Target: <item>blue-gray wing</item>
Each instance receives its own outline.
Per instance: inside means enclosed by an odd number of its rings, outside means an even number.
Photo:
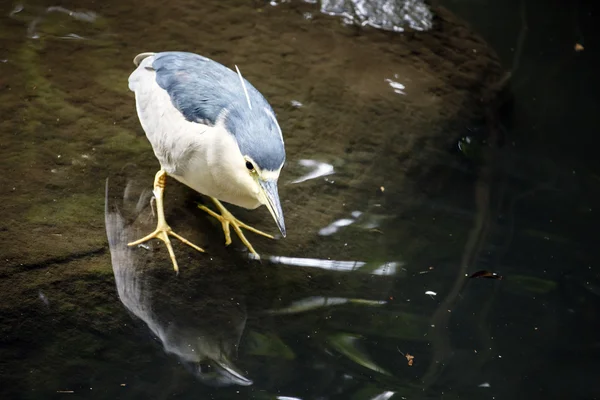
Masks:
[[[193,53],[177,52],[156,53],[152,66],[156,73],[156,80],[159,86],[168,92],[173,104],[184,116],[189,122],[198,122],[210,125],[214,125],[220,113],[225,109],[229,110],[241,107],[248,108],[247,101],[243,92],[240,80],[236,73],[217,62]],[[252,86],[245,81],[246,86]]]
[[[155,54],[151,69],[155,70],[157,84],[169,94],[172,104],[189,121],[213,126],[221,115],[224,119],[224,123],[228,132],[234,135],[242,153],[250,156],[264,169],[275,170],[281,167],[285,159],[285,152],[281,131],[271,107],[259,91],[246,80],[242,78],[235,72],[219,63],[196,54],[183,52],[164,52]]]

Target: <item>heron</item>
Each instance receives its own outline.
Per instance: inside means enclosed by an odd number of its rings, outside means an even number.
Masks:
[[[157,226],[151,234],[127,244],[132,247],[157,237],[166,245],[175,272],[180,271],[169,236],[176,238],[198,251],[205,252],[202,248],[173,231],[166,221],[164,209],[164,194],[167,177],[171,177],[199,193],[209,197],[216,206],[217,212],[203,205],[197,206],[221,222],[227,247],[231,242],[230,225],[253,256],[260,257],[242,232],[242,228],[274,240],[271,235],[246,224],[236,218],[222,203],[228,203],[247,209],[254,209],[265,205],[284,238],[286,231],[278,190],[278,180],[286,159],[284,139],[274,111],[263,95],[243,77],[236,64],[235,71],[209,58],[190,52],[168,51],[140,53],[134,59],[135,69],[128,78],[129,89],[135,94],[136,111],[141,125],[160,165],[154,179],[153,192],[156,206]]]

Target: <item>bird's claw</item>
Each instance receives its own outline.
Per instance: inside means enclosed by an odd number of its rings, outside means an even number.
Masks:
[[[169,235],[174,237],[198,251],[203,252],[205,251],[198,246],[192,243],[183,237],[174,232],[167,224],[163,225],[159,224],[154,232],[140,239],[133,242],[128,243],[128,246],[135,246],[154,238],[158,239],[164,242],[166,246],[170,256],[175,272],[178,273],[179,271],[178,265],[169,236]]]
[[[239,238],[252,254],[258,259],[260,259],[260,257],[243,233],[241,228],[245,229],[268,238],[274,239],[274,236],[270,235],[244,223],[232,215],[218,200],[213,198],[213,200],[221,213],[220,215],[202,204],[197,206],[221,222],[225,237],[225,245],[227,246],[232,243],[230,228],[232,226]]]

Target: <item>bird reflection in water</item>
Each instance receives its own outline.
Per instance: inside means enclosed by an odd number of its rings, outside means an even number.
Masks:
[[[153,255],[151,251],[136,251],[127,246],[128,242],[139,233],[121,211],[129,202],[138,216],[149,202],[149,192],[132,201],[127,198],[133,191],[128,183],[123,201],[114,202],[108,195],[108,182],[107,184],[105,220],[116,287],[120,300],[129,311],[144,322],[150,330],[160,341],[166,353],[174,355],[204,383],[212,386],[249,385],[253,384],[230,360],[235,355],[246,323],[246,312],[243,302],[238,299],[233,289],[228,288],[229,282],[221,276],[215,278],[203,268],[194,268],[203,278],[189,276],[185,279],[159,276],[161,268],[152,268]]]

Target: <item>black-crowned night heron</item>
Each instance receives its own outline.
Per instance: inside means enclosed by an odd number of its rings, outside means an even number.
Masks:
[[[141,53],[134,58],[136,68],[129,78],[129,89],[135,93],[137,115],[161,167],[155,176],[154,187],[158,221],[156,231],[128,245],[133,246],[157,237],[166,244],[175,272],[179,269],[169,237],[170,235],[199,251],[204,250],[172,231],[165,219],[163,197],[167,174],[198,192],[210,197],[219,210],[218,214],[204,206],[198,206],[220,221],[224,230],[226,245],[231,243],[230,224],[252,254],[258,255],[243,234],[241,227],[273,239],[273,236],[248,226],[237,219],[223,206],[222,201],[252,210],[263,204],[267,207],[284,237],[286,233],[277,187],[278,178],[285,161],[285,151],[282,133],[273,110],[260,92],[244,79],[236,65],[236,72],[214,61],[196,54],[181,52]]]

